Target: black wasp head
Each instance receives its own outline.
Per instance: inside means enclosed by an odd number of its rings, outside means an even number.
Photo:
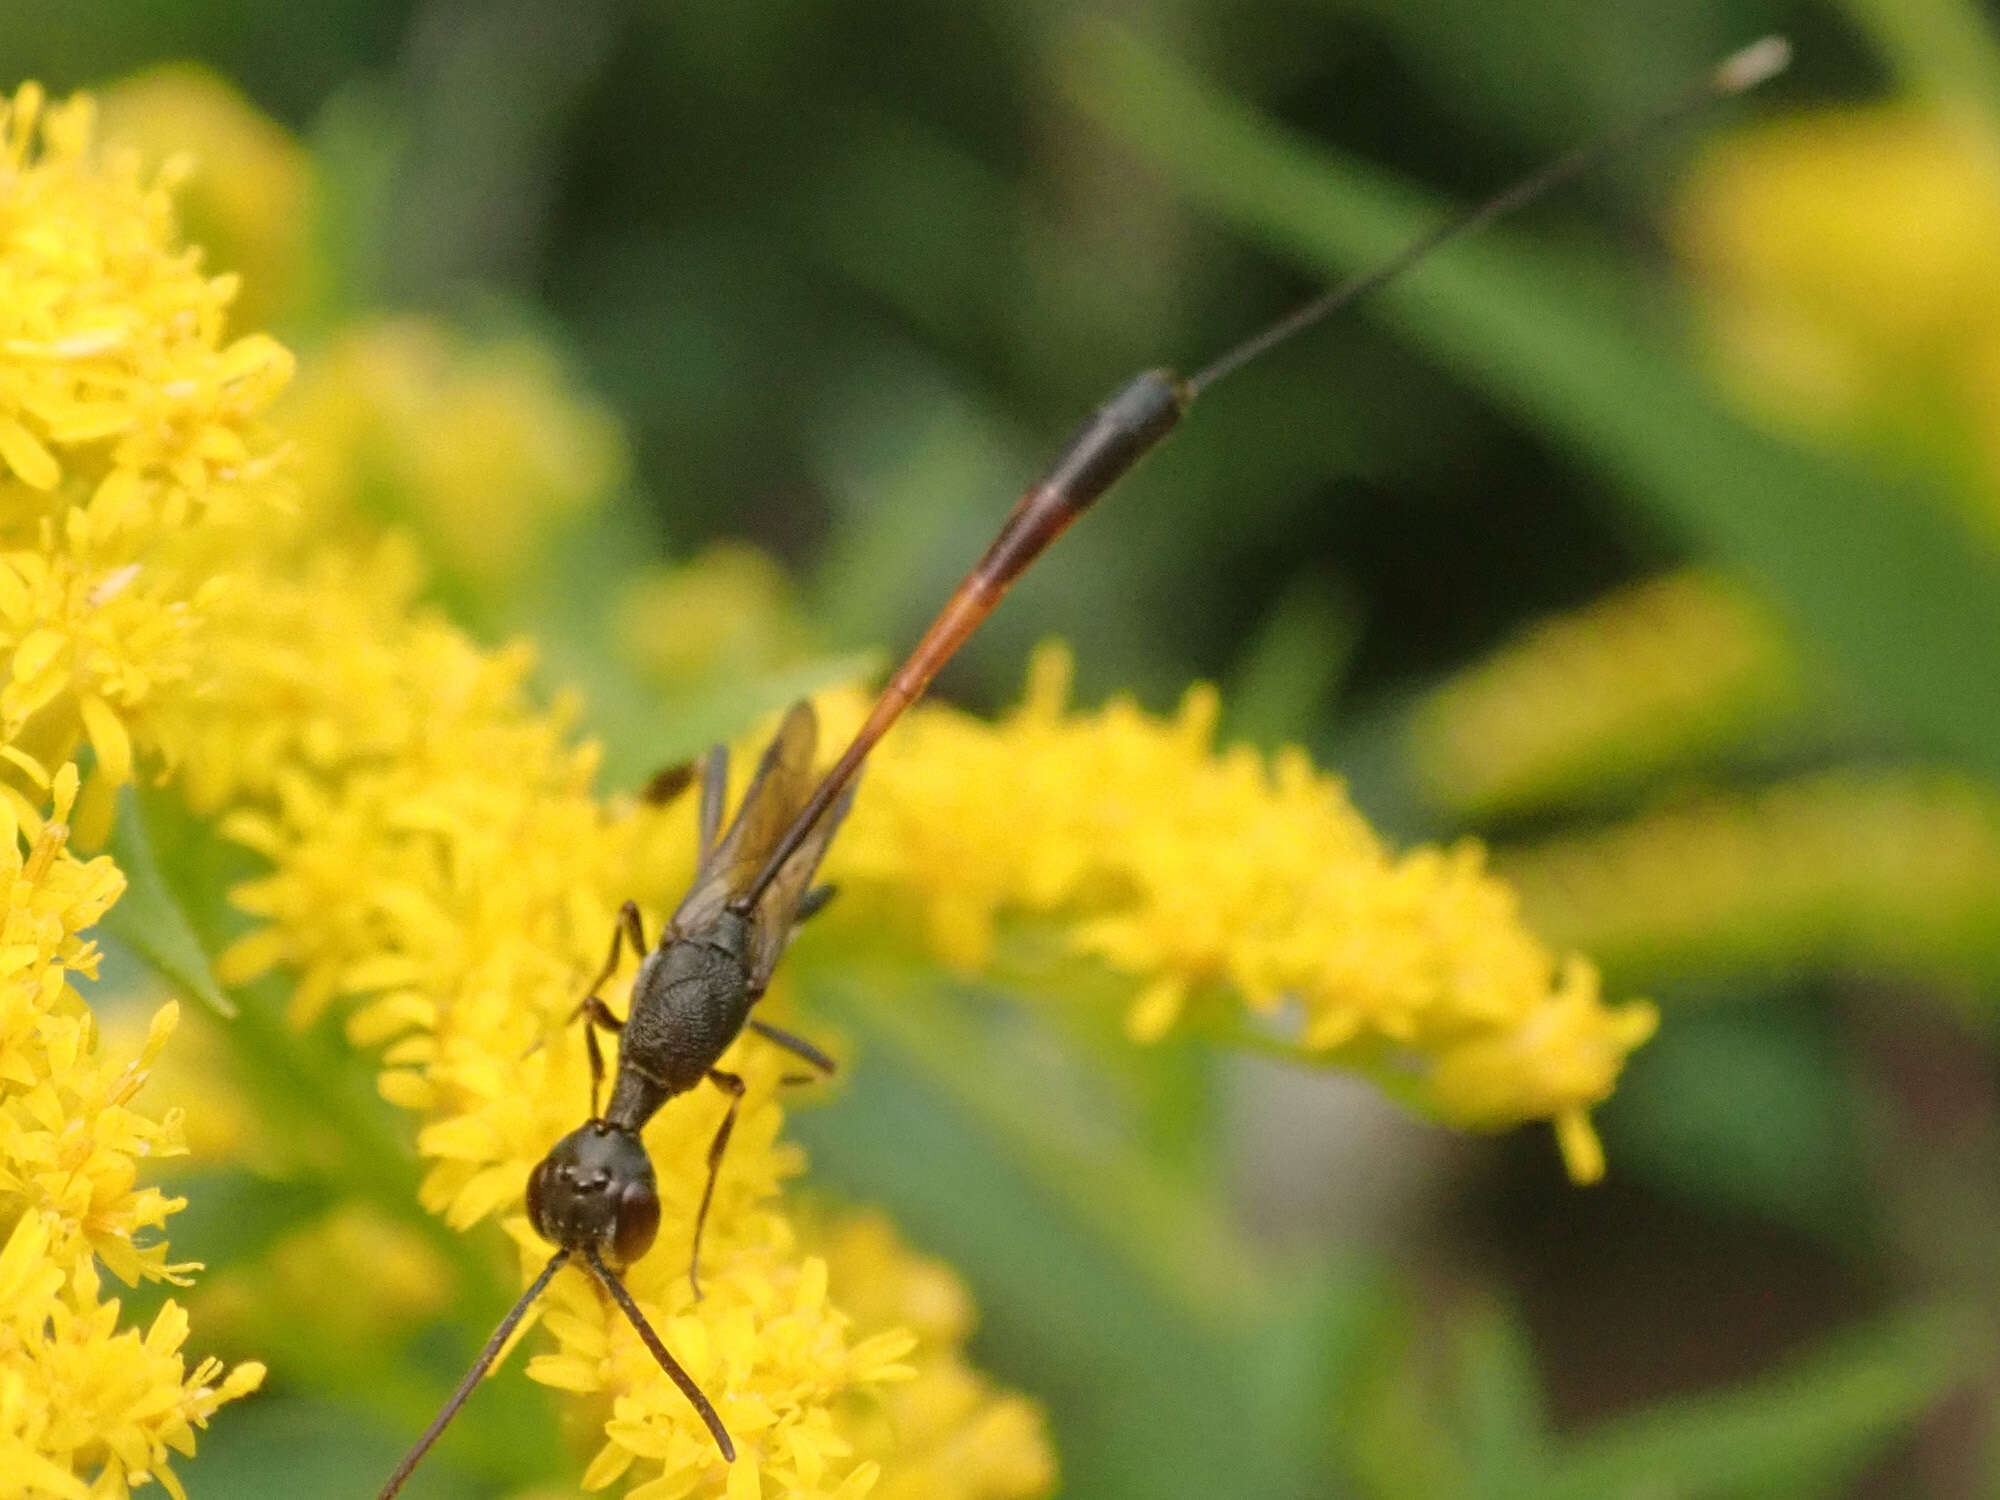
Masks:
[[[641,1257],[652,1244],[661,1219],[653,1167],[636,1133],[593,1120],[560,1139],[530,1176],[527,1190],[527,1212],[537,1232],[552,1244],[577,1253],[593,1249],[614,1265],[627,1265]]]

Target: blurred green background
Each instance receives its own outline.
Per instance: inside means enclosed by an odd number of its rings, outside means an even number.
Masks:
[[[1163,710],[1197,677],[1221,683],[1231,737],[1306,744],[1396,840],[1480,834],[1548,937],[1601,958],[1613,993],[1655,995],[1665,1021],[1601,1116],[1613,1169],[1605,1186],[1569,1188],[1544,1133],[1447,1139],[1350,1080],[1177,1042],[1139,1059],[1051,1035],[928,972],[814,997],[859,1060],[836,1100],[796,1117],[821,1189],[888,1206],[912,1240],[962,1269],[982,1306],[985,1367],[1045,1401],[1074,1496],[1948,1496],[2000,1494],[2000,1187],[1992,1003],[2000,966],[2000,238],[2000,30],[1960,1],[1212,0],[1113,5],[322,0],[311,5],[9,2],[9,72],[103,92],[136,136],[194,111],[195,85],[148,100],[120,82],[160,63],[200,62],[304,144],[308,185],[275,244],[233,239],[228,193],[198,179],[187,216],[223,266],[251,267],[255,313],[341,385],[371,368],[341,343],[382,313],[424,315],[420,368],[565,392],[548,442],[584,446],[590,496],[539,495],[521,547],[495,560],[463,545],[467,516],[422,511],[389,463],[354,481],[431,536],[443,602],[483,634],[532,633],[556,682],[581,682],[621,785],[814,682],[911,639],[1023,483],[1092,404],[1142,366],[1194,366],[1331,279],[1772,29],[1791,35],[1799,61],[1776,85],[1626,158],[1216,389],[1169,445],[1051,555],[939,685],[982,710],[1012,702],[1034,640],[1073,641],[1082,702],[1124,690]],[[413,1422],[354,1398],[366,1361],[225,1413],[188,1472],[195,1494],[359,1494],[371,1488],[492,1308],[403,1348]],[[703,559],[721,614],[606,597],[638,559]],[[249,1220],[197,1195],[175,1246],[223,1265],[259,1242]],[[662,725],[656,692],[684,631],[714,631],[687,715]],[[1144,1070],[1140,1119],[1097,1105],[1102,1070]],[[445,1455],[429,1494],[494,1493],[492,1478]],[[749,542],[785,572],[709,550]]]

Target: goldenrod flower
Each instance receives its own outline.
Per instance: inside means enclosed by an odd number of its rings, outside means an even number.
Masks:
[[[67,850],[67,819],[78,791],[75,769],[65,765],[54,779],[52,812],[39,825],[25,854],[9,819],[4,844],[5,929],[0,934],[0,1223],[9,1237],[0,1253],[0,1471],[34,1496],[117,1496],[153,1477],[179,1497],[169,1451],[193,1452],[192,1432],[222,1403],[257,1387],[263,1367],[244,1363],[222,1380],[221,1364],[207,1359],[188,1372],[179,1350],[187,1332],[185,1315],[170,1300],[145,1335],[118,1328],[118,1302],[100,1300],[96,1260],[129,1283],[144,1277],[183,1280],[190,1266],[169,1264],[165,1242],[149,1237],[181,1203],[138,1181],[140,1161],[179,1150],[179,1120],[142,1116],[131,1102],[176,1021],[176,1006],[161,1007],[137,1058],[120,1064],[99,1056],[91,1014],[72,985],[72,976],[95,977],[99,954],[83,933],[117,900],[125,882],[107,857],[81,862]]]
[[[297,1024],[338,1003],[355,1044],[382,1050],[382,1094],[421,1115],[422,1203],[458,1229],[497,1219],[532,1266],[547,1257],[518,1212],[529,1168],[586,1106],[584,1049],[565,1024],[627,897],[658,927],[691,874],[693,798],[667,810],[604,805],[593,792],[597,750],[574,736],[575,705],[533,700],[526,649],[485,650],[419,601],[421,570],[409,545],[357,513],[364,465],[389,452],[413,518],[467,576],[507,577],[548,515],[615,478],[616,436],[586,409],[561,408],[549,370],[532,357],[480,367],[405,324],[336,352],[327,384],[301,397],[302,503],[287,507],[262,419],[291,366],[267,338],[222,339],[231,286],[175,248],[166,194],[128,159],[95,166],[77,106],[36,127],[39,97],[24,91],[6,125],[7,192],[0,209],[0,452],[13,498],[0,579],[1,719],[18,820],[35,841],[16,881],[40,1045],[50,1082],[6,1115],[5,1187],[23,1200],[9,1273],[54,1308],[37,1326],[112,1360],[116,1305],[96,1303],[86,1249],[134,1276],[177,1273],[149,1232],[172,1206],[128,1170],[139,1149],[172,1150],[175,1123],[132,1116],[127,1101],[173,1018],[166,1010],[134,1070],[102,1072],[61,978],[93,960],[75,932],[109,900],[115,871],[71,860],[62,844],[77,780],[49,772],[86,736],[96,751],[95,814],[145,755],[269,867],[233,894],[261,925],[221,958],[225,980],[289,969]],[[1538,944],[1472,846],[1394,856],[1304,755],[1214,750],[1215,695],[1197,689],[1167,722],[1120,703],[1092,715],[1067,711],[1067,660],[1043,656],[1023,710],[997,726],[925,709],[882,752],[836,860],[853,882],[921,912],[926,936],[954,962],[981,963],[1010,914],[1057,928],[1075,953],[1130,977],[1134,1033],[1153,1037],[1227,989],[1305,1052],[1366,1067],[1447,1120],[1485,1127],[1550,1117],[1579,1179],[1602,1171],[1588,1116],[1653,1022],[1647,1006],[1604,1007],[1591,966]],[[854,1500],[873,1489],[1001,1500],[1046,1489],[1051,1472],[1032,1407],[989,1391],[957,1361],[968,1319],[923,1302],[938,1280],[879,1243],[805,1244],[779,1193],[803,1161],[781,1138],[780,1058],[753,1040],[723,1060],[749,1087],[707,1227],[703,1301],[688,1289],[685,1239],[669,1232],[626,1276],[631,1290],[735,1435],[740,1459],[725,1467],[689,1405],[586,1276],[566,1271],[537,1313],[553,1343],[529,1374],[591,1400],[604,1432],[583,1481],[658,1500],[702,1490]],[[181,1384],[176,1313],[148,1344],[151,1405],[74,1398],[92,1429],[35,1439],[51,1465],[103,1462],[102,1488],[168,1474],[160,1450],[262,1373],[248,1365],[215,1390],[209,1365]],[[666,1224],[691,1226],[721,1099],[694,1097],[661,1111],[646,1131]],[[527,431],[526,449],[494,448],[495,413]],[[28,790],[54,783],[56,810],[46,821]]]
[[[460,1229],[498,1215],[523,1245],[524,1266],[548,1255],[517,1212],[529,1168],[577,1119],[589,1099],[580,1040],[561,1028],[602,952],[619,899],[636,897],[656,921],[692,875],[692,798],[665,812],[605,809],[591,796],[595,751],[571,742],[566,715],[535,709],[525,691],[522,653],[488,653],[400,597],[376,569],[330,561],[301,577],[262,577],[229,603],[230,687],[190,705],[182,758],[187,775],[246,804],[225,825],[271,860],[271,873],[237,891],[238,904],[269,922],[223,956],[224,976],[241,981],[280,962],[298,972],[293,1016],[304,1021],[337,997],[355,1000],[346,1024],[356,1044],[384,1047],[383,1094],[427,1117],[417,1144],[431,1162],[422,1201]],[[724,1061],[750,1083],[708,1224],[701,1303],[688,1288],[685,1240],[670,1233],[625,1275],[632,1292],[717,1408],[740,1450],[726,1477],[731,1492],[858,1498],[880,1470],[848,1434],[858,1394],[908,1377],[912,1336],[894,1327],[862,1329],[843,1311],[823,1261],[802,1253],[774,1194],[802,1163],[779,1139],[778,1056],[753,1041]],[[532,1377],[600,1402],[606,1438],[585,1471],[589,1487],[636,1479],[635,1494],[667,1496],[725,1482],[711,1439],[626,1325],[584,1275],[564,1273],[551,1288],[541,1319],[558,1347],[529,1361]],[[721,1101],[697,1097],[661,1111],[646,1131],[666,1223],[691,1226]],[[368,693],[329,691],[345,672],[361,672]],[[202,763],[211,748],[228,765],[211,776]]]
[[[1546,805],[1552,801],[1631,784],[1741,741],[1783,720],[1802,698],[1801,669],[1779,625],[1761,603],[1730,579],[1687,570],[1618,589],[1578,610],[1544,620],[1431,693],[1412,719],[1410,746],[1416,777],[1430,799],[1474,817]]]
[[[310,156],[294,138],[216,73],[194,63],[172,63],[144,70],[109,87],[98,97],[101,139],[108,150],[135,153],[146,171],[173,165],[179,184],[175,197],[175,214],[189,241],[200,244],[213,268],[239,277],[241,290],[229,307],[232,323],[246,329],[266,328],[300,310],[315,294],[312,248],[316,192]]]
[[[169,1047],[150,1060],[145,1096],[152,1114],[179,1117],[181,1149],[171,1163],[175,1171],[228,1164],[275,1172],[286,1159],[283,1149],[240,1086],[223,1021],[199,1006],[181,1014]],[[107,1007],[98,1030],[99,1046],[109,1056],[143,1055],[161,1002],[127,994],[116,1008]]]
[[[623,482],[627,455],[616,419],[574,389],[547,348],[522,337],[474,344],[428,322],[403,317],[343,331],[309,367],[282,414],[299,446],[301,488],[329,516],[385,514],[418,530],[432,564],[490,593],[514,584],[542,559],[545,541],[562,521],[603,500]]]
[[[180,1269],[166,1264],[164,1243],[143,1241],[179,1204],[150,1187],[137,1187],[138,1159],[179,1150],[177,1118],[150,1121],[128,1105],[175,1023],[177,1008],[169,1003],[156,1014],[142,1051],[130,1065],[109,1065],[98,1058],[92,1016],[71,985],[71,976],[96,977],[97,947],[80,935],[98,920],[124,889],[124,880],[108,857],[82,862],[67,851],[68,818],[78,785],[74,768],[65,766],[56,779],[52,816],[41,823],[26,854],[14,829],[8,826],[0,862],[6,881],[5,929],[0,942],[0,1212],[8,1224],[29,1211],[46,1218],[53,1254],[64,1259],[95,1253],[128,1284],[144,1276],[173,1278]]]
[[[108,826],[112,791],[133,774],[133,740],[163,692],[189,680],[199,605],[211,591],[218,539],[195,535],[201,523],[223,523],[274,502],[271,447],[259,419],[290,373],[289,355],[263,335],[223,342],[224,321],[234,282],[202,274],[196,254],[178,246],[165,184],[144,179],[130,155],[102,163],[89,150],[90,108],[83,100],[47,108],[31,84],[0,110],[0,664],[0,738],[16,755],[16,770],[43,779],[87,737],[97,763],[79,815],[83,841],[94,844]],[[34,798],[18,780],[3,785],[18,817],[32,823]]]
[[[832,1283],[843,1288],[845,1309],[863,1326],[909,1328],[916,1340],[907,1357],[914,1377],[887,1389],[854,1416],[857,1448],[882,1464],[882,1476],[870,1500],[1031,1500],[1052,1490],[1057,1472],[1038,1411],[1030,1401],[996,1389],[965,1362],[960,1350],[974,1323],[974,1307],[962,1284],[946,1265],[912,1254],[882,1215],[864,1212],[847,1215],[811,1235],[828,1262]]]
[[[1958,982],[1973,982],[2000,969],[2000,797],[1977,783],[1941,773],[1889,770],[1827,772],[1749,793],[1712,795],[1647,813],[1622,825],[1506,852],[1503,865],[1537,922],[1567,941],[1583,943],[1628,976],[1685,970],[1829,963]]]
[[[132,1488],[156,1479],[177,1500],[187,1499],[170,1463],[174,1454],[192,1455],[195,1430],[204,1426],[219,1406],[257,1389],[265,1372],[259,1363],[241,1363],[225,1375],[221,1361],[206,1358],[189,1370],[180,1349],[189,1330],[185,1314],[172,1300],[163,1305],[147,1332],[118,1328],[119,1303],[99,1300],[97,1276],[87,1256],[65,1265],[48,1220],[32,1209],[16,1221],[0,1255],[0,1472],[25,1500],[122,1500]]]
[[[1587,1182],[1603,1170],[1586,1112],[1610,1093],[1624,1058],[1655,1026],[1649,1005],[1604,1006],[1594,968],[1580,956],[1558,960],[1520,922],[1511,890],[1485,871],[1476,845],[1391,855],[1331,779],[1292,749],[1267,762],[1249,747],[1213,748],[1218,699],[1208,687],[1191,690],[1174,719],[1159,720],[1120,700],[1095,713],[1068,713],[1069,658],[1061,650],[1038,653],[1023,706],[996,726],[938,707],[919,709],[877,752],[853,817],[827,864],[834,880],[894,892],[881,908],[919,911],[931,942],[948,961],[971,969],[988,961],[1004,913],[1061,919],[1075,950],[1098,958],[1136,982],[1127,1027],[1137,1040],[1157,1039],[1201,997],[1232,990],[1274,1036],[1289,1036],[1301,1053],[1361,1065],[1445,1121],[1484,1129],[1552,1118],[1572,1175]]]

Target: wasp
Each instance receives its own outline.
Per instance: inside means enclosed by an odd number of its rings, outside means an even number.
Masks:
[[[1380,266],[1305,303],[1187,378],[1156,368],[1130,379],[1077,431],[1043,476],[1023,493],[997,534],[887,684],[838,760],[815,782],[816,717],[806,702],[791,707],[769,744],[726,832],[721,827],[728,772],[720,746],[703,757],[698,862],[692,886],[651,948],[636,904],[621,907],[606,962],[574,1013],[583,1022],[591,1073],[591,1117],[554,1145],[525,1185],[529,1219],[555,1252],[493,1334],[450,1399],[379,1493],[392,1498],[496,1359],[532,1303],[571,1259],[580,1260],[620,1309],[705,1425],[724,1460],[734,1462],[735,1445],[711,1403],[651,1328],[617,1273],[649,1252],[662,1217],[654,1175],[640,1132],[662,1105],[708,1081],[730,1101],[707,1154],[708,1175],[693,1231],[689,1275],[697,1296],[700,1236],[746,1085],[718,1063],[746,1028],[827,1074],[835,1063],[815,1046],[752,1015],[794,933],[832,894],[813,878],[853,799],[856,777],[871,750],[1029,566],[1078,516],[1175,428],[1195,398],[1220,379],[1408,270],[1440,246],[1511,211],[1711,102],[1749,89],[1786,67],[1790,49],[1774,36],[1739,51],[1672,101],[1557,158],[1503,191],[1445,221]],[[620,1021],[596,993],[618,968],[627,943],[641,959],[626,1020]],[[605,1069],[598,1032],[619,1038],[609,1106],[598,1110]],[[671,794],[693,778],[692,768],[660,779],[655,791]]]

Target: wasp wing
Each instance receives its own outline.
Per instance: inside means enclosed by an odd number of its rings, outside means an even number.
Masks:
[[[702,859],[689,892],[672,917],[671,928],[682,936],[701,931],[714,922],[731,899],[752,882],[773,848],[810,796],[814,783],[812,771],[817,738],[817,719],[810,704],[802,701],[791,707],[765,752],[728,829]],[[758,904],[761,912],[768,903],[768,896]]]
[[[750,990],[753,996],[762,994],[794,931],[798,907],[811,886],[821,859],[853,802],[856,786],[850,785],[782,866],[758,901],[751,939]]]

